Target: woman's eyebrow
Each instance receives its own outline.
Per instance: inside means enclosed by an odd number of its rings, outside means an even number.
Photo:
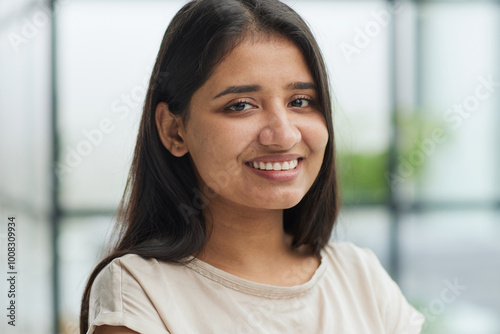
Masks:
[[[228,94],[241,93],[255,92],[260,90],[262,86],[256,85],[243,85],[239,86],[231,86],[227,88],[223,91],[216,95],[213,99],[216,99],[220,97]],[[312,89],[316,90],[316,85],[311,82],[296,82],[285,85],[285,89],[289,90],[304,89]]]
[[[244,85],[240,86],[231,86],[226,89],[220,93],[216,95],[213,99],[216,99],[224,95],[235,93],[240,93],[255,92],[260,90],[262,86],[254,85]]]
[[[285,86],[285,88],[289,90],[304,89],[311,89],[316,90],[316,86],[314,83],[310,82],[293,82],[295,83],[291,83]]]

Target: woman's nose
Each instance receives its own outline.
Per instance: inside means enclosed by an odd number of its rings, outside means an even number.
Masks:
[[[290,149],[300,142],[301,138],[301,134],[295,123],[292,113],[285,107],[276,107],[276,106],[271,109],[265,110],[265,118],[264,125],[259,135],[260,144],[267,146],[273,146],[277,149],[287,150]]]

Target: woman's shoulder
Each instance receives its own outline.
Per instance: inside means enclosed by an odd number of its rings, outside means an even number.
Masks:
[[[91,300],[95,298],[97,300],[107,299],[111,300],[118,299],[123,292],[122,288],[124,285],[131,286],[133,282],[139,282],[143,280],[143,277],[148,275],[147,272],[154,273],[154,269],[155,264],[153,259],[147,259],[135,254],[127,254],[116,258],[115,258],[100,270],[92,285],[91,292]],[[141,274],[146,272],[146,275]]]
[[[143,286],[153,284],[163,277],[166,271],[174,271],[176,267],[181,267],[181,265],[177,263],[168,263],[160,261],[155,258],[149,258],[143,257],[137,254],[129,253],[115,258],[102,269],[96,277],[93,286],[116,284],[118,283],[123,284],[131,280],[139,282]]]
[[[92,285],[89,301],[89,333],[92,333],[95,328],[102,325],[125,326],[141,333],[167,333],[157,309],[161,306],[162,301],[156,297],[159,282],[161,282],[162,274],[159,269],[160,263],[154,258],[148,259],[135,254],[127,254],[114,259],[103,268],[96,277]]]
[[[322,251],[322,257],[330,271],[334,271],[336,275],[341,274],[346,277],[350,277],[355,281],[359,281],[360,284],[365,284],[368,280],[371,284],[382,283],[387,283],[390,278],[385,269],[380,262],[378,258],[372,250],[368,248],[358,246],[350,242],[333,241],[327,244]]]
[[[363,247],[359,247],[351,242],[341,241],[330,241],[324,248],[323,252],[329,260],[344,261],[349,261],[349,263],[366,264],[379,264],[378,258],[371,249]]]
[[[153,263],[157,260],[153,258],[146,258],[134,253],[129,253],[115,258],[109,263],[108,263],[106,267],[112,267],[133,266],[144,266],[153,265]]]
[[[136,254],[128,254],[115,258],[108,263],[99,273],[96,277],[94,282],[94,286],[119,280],[123,279],[123,271],[129,272],[139,272],[143,270],[150,270],[150,268],[155,266],[155,259],[150,259],[144,258]]]
[[[377,309],[388,333],[419,333],[424,320],[423,316],[410,305],[402,293],[399,287],[387,272],[373,251],[367,248],[357,246],[352,243],[334,241],[325,246],[323,250],[323,258],[329,271],[329,281],[324,283],[338,288],[337,297],[348,302],[354,300],[364,300],[364,306],[369,310],[367,314]]]

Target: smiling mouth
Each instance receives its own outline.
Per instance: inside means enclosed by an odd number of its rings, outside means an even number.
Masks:
[[[281,171],[292,170],[296,168],[297,168],[299,161],[303,159],[299,158],[300,159],[294,159],[289,161],[279,162],[260,162],[252,161],[245,163],[252,168],[259,170],[272,171]]]

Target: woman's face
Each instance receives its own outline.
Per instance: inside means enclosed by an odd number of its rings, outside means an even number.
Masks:
[[[187,124],[181,126],[179,130],[193,162],[202,194],[209,206],[223,203],[233,208],[282,209],[293,207],[300,202],[315,180],[321,167],[328,138],[326,123],[317,103],[318,96],[311,73],[300,50],[290,41],[273,38],[256,41],[246,40],[233,50],[217,67],[206,83],[194,93],[190,102],[190,115]]]

